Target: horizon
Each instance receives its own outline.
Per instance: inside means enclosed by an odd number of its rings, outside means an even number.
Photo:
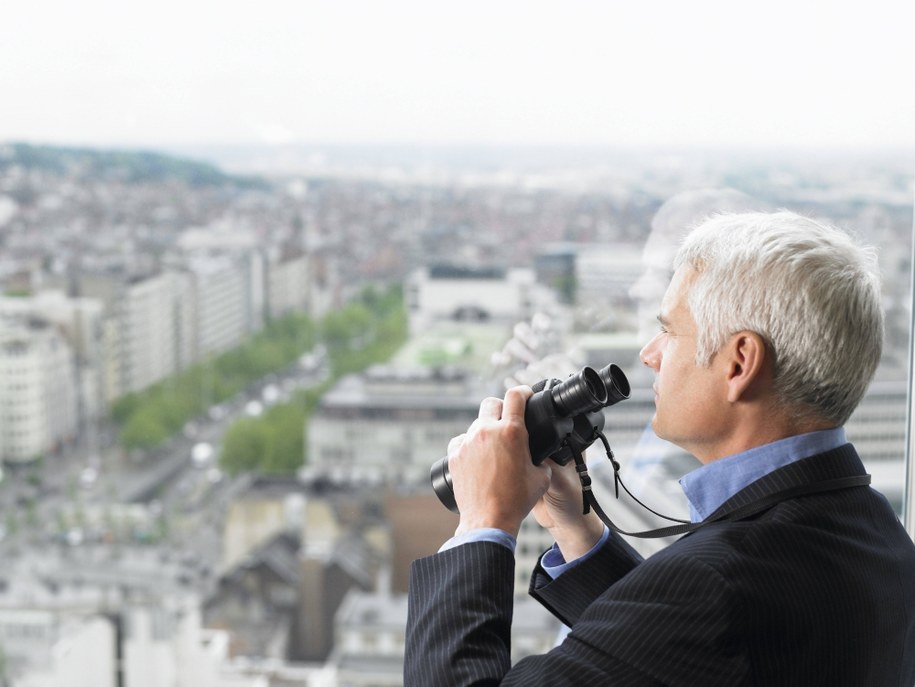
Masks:
[[[291,165],[300,169],[305,159],[318,164],[425,165],[472,168],[529,166],[533,168],[574,166],[583,168],[623,162],[635,158],[641,167],[672,163],[690,166],[711,162],[757,164],[768,161],[780,164],[810,164],[858,158],[862,160],[898,165],[915,175],[915,146],[824,146],[702,145],[542,144],[478,143],[474,144],[397,141],[379,142],[342,142],[320,141],[278,144],[250,141],[151,145],[126,143],[92,144],[0,139],[0,153],[4,146],[22,146],[74,152],[152,154],[212,165],[225,172],[270,174],[270,160],[276,160],[279,168]],[[251,170],[253,159],[259,159],[260,171]]]

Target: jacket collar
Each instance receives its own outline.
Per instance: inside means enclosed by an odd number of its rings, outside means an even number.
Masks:
[[[751,503],[772,497],[778,493],[796,489],[804,486],[849,477],[862,476],[867,473],[852,443],[847,443],[835,449],[790,463],[770,473],[750,484],[725,502],[709,519],[713,519],[732,512]]]

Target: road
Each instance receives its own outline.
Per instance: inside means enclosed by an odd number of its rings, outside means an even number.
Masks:
[[[101,545],[108,543],[127,545],[157,541],[175,556],[187,556],[202,575],[217,570],[220,559],[224,515],[232,499],[247,487],[248,477],[228,478],[213,464],[196,466],[190,461],[193,445],[204,441],[212,445],[216,457],[227,427],[251,410],[250,402],[281,402],[297,390],[318,385],[325,379],[325,372],[305,373],[294,367],[286,375],[269,377],[254,387],[249,395],[241,396],[189,424],[184,435],[175,437],[158,449],[143,455],[128,455],[114,443],[99,448],[80,445],[31,465],[9,467],[0,486],[0,508],[5,517],[0,522],[0,558],[27,554],[31,547]]]

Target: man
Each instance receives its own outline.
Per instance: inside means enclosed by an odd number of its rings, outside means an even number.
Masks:
[[[476,421],[449,445],[449,465],[461,518],[455,535],[438,554],[413,563],[404,678],[407,685],[801,685],[912,686],[915,682],[915,547],[884,498],[863,484],[864,467],[841,429],[867,388],[881,355],[883,319],[873,257],[840,231],[790,213],[725,215],[708,220],[689,234],[680,250],[658,317],[660,332],[641,350],[641,361],[655,373],[655,433],[691,452],[703,465],[681,480],[695,521],[708,523],[644,561],[592,514],[582,515],[580,487],[573,466],[532,465],[522,413],[530,388],[510,388],[503,400],[484,399]],[[553,651],[510,665],[513,558],[512,545],[522,519],[530,510],[556,541],[532,574],[531,593],[573,629]]]
[[[770,210],[769,204],[730,187],[688,189],[666,199],[653,216],[642,254],[642,272],[628,292],[635,305],[639,335],[644,340],[650,339],[657,329],[657,315],[661,300],[672,277],[676,250],[685,233],[706,219],[718,214]],[[687,513],[688,503],[682,492],[665,489],[672,475],[681,476],[695,462],[683,449],[657,437],[649,423],[630,455],[616,453],[624,458],[626,484],[630,491],[651,504],[662,504],[659,510],[678,517]],[[590,474],[594,481],[603,485],[608,494],[613,491],[614,474],[609,461],[598,460]],[[636,547],[644,555],[655,552],[673,540],[665,538],[639,540]],[[630,379],[634,386],[644,386],[651,371],[646,368],[632,372]],[[640,522],[627,526],[633,529],[645,529]],[[645,518],[645,511],[638,510],[636,515]]]

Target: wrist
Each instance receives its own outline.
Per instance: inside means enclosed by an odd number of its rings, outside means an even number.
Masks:
[[[565,561],[572,561],[588,553],[598,542],[604,534],[604,526],[595,513],[591,512],[573,523],[567,523],[555,526],[549,529]]]
[[[440,547],[439,553],[468,543],[487,542],[499,544],[514,553],[516,547],[517,541],[516,537],[510,535],[502,530],[490,528],[480,528],[458,535],[453,536]]]
[[[517,538],[520,528],[520,522],[517,523],[513,520],[505,518],[487,517],[478,517],[466,516],[462,513],[459,523],[455,531],[454,536],[460,536],[476,530],[500,530],[506,533],[512,537]]]

